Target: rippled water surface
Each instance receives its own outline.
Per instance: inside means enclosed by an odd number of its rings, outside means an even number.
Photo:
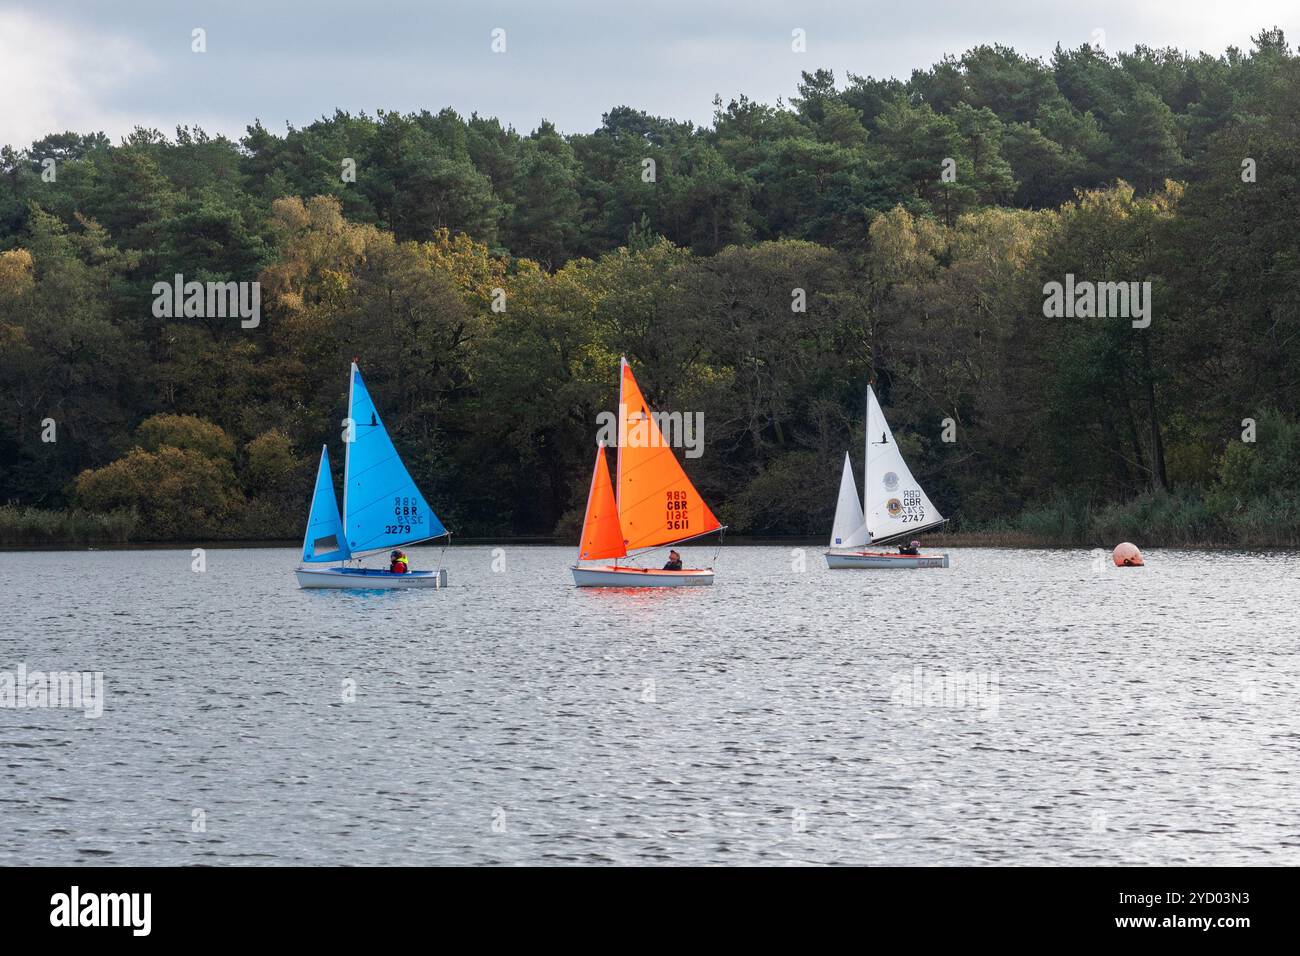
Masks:
[[[452,583],[446,591],[340,592],[298,590],[293,550],[209,550],[198,574],[189,550],[0,554],[0,669],[103,671],[106,701],[99,720],[70,709],[0,709],[0,863],[435,864],[439,863],[1300,864],[1299,555],[1150,551],[1145,569],[1098,569],[1090,552],[953,549],[950,570],[827,572],[818,551],[775,547],[724,548],[714,588],[649,591],[576,590],[569,579],[570,548],[455,546],[445,556]],[[710,560],[713,548],[685,548],[687,562]],[[437,551],[415,549],[412,566],[429,566]]]

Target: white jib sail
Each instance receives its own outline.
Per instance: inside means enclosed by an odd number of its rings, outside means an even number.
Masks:
[[[852,548],[864,546],[870,538],[864,519],[862,507],[859,501],[849,454],[846,452],[836,509],[830,541],[830,548]]]
[[[872,388],[868,386],[865,483],[863,503],[866,524],[873,542],[907,536],[909,531],[921,531],[938,525],[944,520],[912,475],[895,441]]]

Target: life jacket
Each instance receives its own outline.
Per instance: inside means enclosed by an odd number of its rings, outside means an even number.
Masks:
[[[408,560],[405,556],[403,556],[393,560],[390,566],[390,573],[404,574],[409,572]]]

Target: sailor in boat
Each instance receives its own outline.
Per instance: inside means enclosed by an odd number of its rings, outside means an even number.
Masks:
[[[409,564],[408,559],[404,552],[397,550],[393,550],[390,555],[390,573],[399,574],[404,574],[409,572]]]
[[[675,550],[670,550],[669,559],[663,567],[663,570],[675,571],[679,571],[683,569],[683,564],[679,553]]]
[[[908,555],[912,556],[919,555],[920,545],[919,541],[914,540],[907,545],[899,545],[898,551],[900,555]]]

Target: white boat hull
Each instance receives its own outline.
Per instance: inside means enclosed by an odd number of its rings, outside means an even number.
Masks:
[[[426,588],[438,589],[446,587],[448,578],[446,568],[435,571],[410,571],[404,574],[397,574],[377,569],[339,567],[319,568],[300,568],[295,571],[301,589],[353,589],[360,590]]]
[[[619,587],[624,588],[708,586],[714,584],[714,572],[710,569],[684,569],[680,571],[626,567],[586,567],[572,566],[572,570],[576,587]]]
[[[905,555],[887,552],[838,551],[829,550],[824,553],[829,569],[896,569],[949,568],[949,557],[946,553],[940,554]]]

